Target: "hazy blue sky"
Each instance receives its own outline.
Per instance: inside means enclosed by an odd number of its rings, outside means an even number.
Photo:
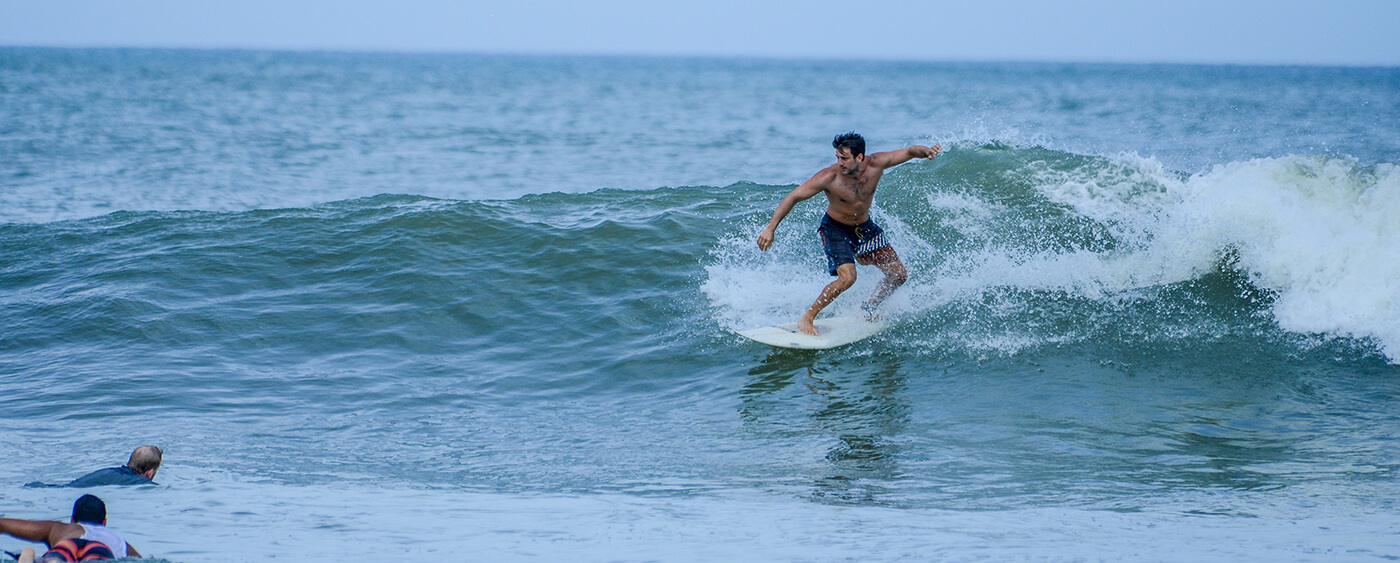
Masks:
[[[705,0],[686,2],[627,0],[527,0],[499,2],[428,0],[0,0],[0,45],[53,46],[101,46],[474,52],[489,53],[685,55],[983,61],[1185,62],[1194,63],[1400,65],[1400,0],[1189,0],[1142,2],[1134,0],[997,0],[864,2],[831,0]]]

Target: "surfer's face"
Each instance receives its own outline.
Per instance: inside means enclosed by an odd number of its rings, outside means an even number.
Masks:
[[[848,148],[840,148],[836,153],[838,166],[843,174],[849,175],[853,175],[859,172],[860,167],[865,155],[853,156]]]

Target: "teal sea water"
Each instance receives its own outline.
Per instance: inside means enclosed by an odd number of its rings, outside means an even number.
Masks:
[[[89,489],[108,502],[110,523],[144,553],[169,561],[370,560],[1395,560],[1400,550],[1400,69],[833,62],[0,48],[0,456],[0,517],[65,519],[79,490],[23,487],[121,463],[137,444],[160,444],[167,456],[154,487]],[[809,200],[784,222],[768,254],[753,243],[782,195],[831,160],[830,137],[851,129],[866,135],[871,152],[941,142],[945,154],[888,171],[874,210],[912,274],[888,305],[890,330],[834,351],[777,350],[736,337],[731,330],[794,320],[828,280],[814,229],[824,204]],[[851,313],[879,276],[863,268],[857,286],[830,310]],[[4,536],[0,549],[17,551],[27,543]]]

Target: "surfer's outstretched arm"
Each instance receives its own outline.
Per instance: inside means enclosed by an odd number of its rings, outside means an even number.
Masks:
[[[0,518],[0,533],[35,542],[44,542],[50,545],[62,540],[61,533],[65,527],[71,525],[56,521],[39,521],[4,518]]]
[[[830,175],[829,169],[819,172],[811,178],[795,188],[782,199],[765,229],[758,236],[757,243],[760,249],[765,252],[772,246],[777,226],[788,215],[795,205],[823,192]]]
[[[923,158],[932,159],[941,152],[941,144],[930,147],[915,145],[902,149],[891,151],[871,154],[867,160],[869,164],[883,169],[899,165],[915,158]]]

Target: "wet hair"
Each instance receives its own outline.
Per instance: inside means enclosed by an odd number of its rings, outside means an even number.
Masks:
[[[138,473],[144,473],[153,469],[158,469],[161,463],[163,453],[161,449],[155,446],[149,445],[143,445],[134,450],[129,459],[127,466]]]
[[[74,505],[72,515],[72,521],[76,523],[83,522],[101,525],[106,519],[106,510],[105,503],[99,498],[90,494],[85,494],[77,499]]]
[[[865,154],[865,141],[862,136],[854,132],[849,132],[835,137],[832,143],[833,147],[838,151],[843,148],[848,149],[853,157]]]

